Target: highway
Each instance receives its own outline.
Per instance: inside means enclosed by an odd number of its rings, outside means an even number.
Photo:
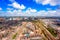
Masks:
[[[43,22],[39,20],[36,21],[34,22],[35,21],[31,22],[35,24],[36,27],[36,24],[39,29],[40,27],[40,31],[41,30],[43,34],[44,34],[46,35],[44,36],[48,38],[46,39],[47,38],[45,38],[46,40],[49,39],[47,40],[56,40],[54,36],[46,29]]]

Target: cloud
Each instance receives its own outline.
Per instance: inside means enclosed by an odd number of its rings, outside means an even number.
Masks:
[[[37,11],[38,16],[49,16],[47,17],[51,16],[55,16],[53,17],[58,16],[59,18],[60,14],[60,11],[56,10],[52,10],[44,11],[46,10],[42,10],[38,12]]]
[[[7,15],[8,14],[11,16],[34,16],[34,12],[35,13],[38,11],[35,9],[30,8],[26,9],[25,11],[23,11],[19,9],[18,10],[14,9],[13,11],[9,10],[7,11]],[[7,8],[9,9],[11,8]]]
[[[60,15],[60,11],[56,10],[47,10],[49,11],[42,10],[38,11],[35,9],[33,10],[32,8],[28,8],[27,10],[23,12],[22,10],[18,10],[8,11],[7,13],[12,16],[12,15],[15,16],[36,16],[34,17],[39,16],[46,16],[50,17],[51,16],[55,16],[53,17],[58,16],[59,17]],[[32,11],[31,12],[31,10],[32,10]],[[37,11],[34,11],[35,10]]]
[[[35,9],[31,9],[30,7],[29,11],[32,12],[37,12],[37,10]]]
[[[28,8],[26,11],[26,13],[34,13],[38,11],[36,9]]]
[[[21,14],[23,14],[21,10],[15,10],[11,11],[9,10],[5,13],[9,15],[7,16],[21,16]]]
[[[13,8],[7,8],[7,11],[15,10]]]
[[[0,16],[36,16],[34,17],[39,16],[55,16],[53,17],[58,16],[59,18],[60,14],[60,11],[58,10],[47,10],[49,11],[43,10],[37,11],[36,9],[28,8],[24,11],[19,9],[7,8],[7,11],[3,13],[4,12],[0,12]],[[12,10],[12,11],[11,12],[11,10]]]
[[[12,6],[13,8],[20,9],[25,9],[26,7],[22,4],[20,5],[19,3],[15,2],[11,3],[13,4],[8,4],[8,6]]]
[[[32,0],[39,4],[41,4],[45,5],[50,4],[51,6],[60,5],[60,0]]]
[[[0,8],[1,11],[3,9],[1,8]]]
[[[8,4],[8,6],[14,7],[12,8],[7,8],[7,12],[6,13],[10,15],[8,16],[20,16],[24,15],[23,12],[23,11],[26,7],[22,4],[20,4],[14,0],[8,0],[13,3],[12,4]]]

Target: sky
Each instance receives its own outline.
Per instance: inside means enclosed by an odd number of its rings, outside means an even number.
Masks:
[[[58,16],[59,18],[60,14],[60,0],[0,0],[0,16]]]

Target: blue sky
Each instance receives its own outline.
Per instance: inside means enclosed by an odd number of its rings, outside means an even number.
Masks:
[[[60,11],[56,8],[58,8],[59,5],[60,7],[60,1],[58,0],[0,0],[0,16],[60,16]]]

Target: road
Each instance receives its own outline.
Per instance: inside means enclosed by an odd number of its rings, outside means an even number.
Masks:
[[[43,33],[44,34],[45,34],[48,39],[49,40],[56,40],[54,36],[46,29],[43,22],[38,20],[34,22],[32,22],[36,25],[35,26],[37,25],[38,29],[39,27]]]
[[[29,30],[33,32],[34,34],[33,33],[34,38],[36,35],[37,34],[44,38],[46,40],[56,40],[54,36],[44,27],[46,27],[44,23],[44,22],[41,21],[43,20],[33,20],[35,21],[31,21],[32,25],[34,25],[35,30],[33,30],[30,28],[26,27],[26,24],[27,26],[29,22],[22,22],[22,23],[21,27],[20,25],[16,26],[18,27],[14,30],[15,31],[10,34],[4,39],[1,40],[22,40],[20,39],[24,37],[23,33],[25,29],[26,30]],[[31,39],[27,39],[25,40],[29,40]],[[31,37],[30,35],[29,37]],[[38,33],[36,33],[36,32],[37,32]],[[14,36],[15,36],[15,37],[14,38]]]

